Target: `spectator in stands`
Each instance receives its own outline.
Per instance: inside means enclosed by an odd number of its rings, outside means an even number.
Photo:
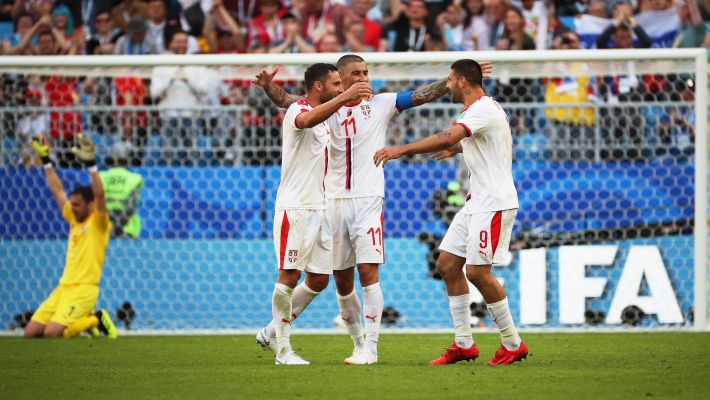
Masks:
[[[647,156],[640,149],[645,142],[645,120],[639,106],[623,104],[630,102],[639,102],[644,101],[644,96],[654,96],[650,93],[644,93],[644,81],[649,80],[648,87],[652,86],[657,89],[663,82],[651,82],[650,76],[644,77],[637,74],[634,62],[624,64],[623,70],[620,74],[612,77],[604,77],[599,80],[598,89],[599,97],[604,99],[610,106],[600,109],[600,117],[605,141],[602,152],[602,158],[615,160],[622,159],[642,159]],[[639,41],[639,48],[650,48],[651,40],[642,28],[636,24],[631,6],[626,3],[618,3],[614,6],[613,13],[614,21],[600,36],[597,41],[597,48],[615,48],[624,49],[633,48],[633,34],[635,33]],[[609,47],[609,41],[613,37],[613,45]]]
[[[106,107],[100,110],[84,111],[84,117],[86,120],[86,129],[99,134],[112,134],[116,128],[114,123],[113,112],[108,110],[113,104],[113,83],[111,77],[97,77],[92,76],[84,78],[80,91],[83,95],[81,101],[82,105]]]
[[[460,51],[464,50],[463,44],[464,40],[464,31],[463,20],[465,16],[458,4],[455,3],[448,6],[447,9],[438,16],[436,21],[443,43],[443,50],[450,51]]]
[[[165,53],[165,40],[166,32],[165,34],[167,10],[166,5],[164,0],[151,0],[148,2],[147,13],[147,36],[155,45],[157,55],[159,54]]]
[[[261,0],[260,5],[260,15],[252,19],[249,23],[249,48],[263,46],[267,48],[274,42],[281,41],[285,39],[284,27],[281,18],[278,13],[279,5],[279,0]]]
[[[113,22],[116,27],[122,31],[126,31],[130,20],[139,18],[144,19],[148,18],[148,5],[142,0],[124,0],[119,4],[112,8],[111,13]]]
[[[15,49],[20,43],[24,34],[31,29],[34,24],[33,21],[32,15],[24,12],[14,19],[14,33],[9,37],[3,40],[2,45],[2,54],[7,54],[24,55],[15,52]],[[24,51],[28,51],[26,47]]]
[[[50,141],[57,152],[57,162],[64,167],[79,167],[80,165],[70,150],[74,143],[74,139],[82,133],[82,116],[80,112],[74,111],[53,111],[52,108],[75,108],[80,98],[79,85],[79,79],[75,77],[54,75],[43,81],[42,88],[44,96],[44,104],[50,109],[49,124]],[[42,37],[38,40],[42,43]]]
[[[520,9],[525,19],[525,31],[529,36],[533,38],[535,44],[535,48],[539,50],[547,49],[548,29],[550,25],[548,22],[548,9],[542,0],[522,0]]]
[[[84,31],[88,34],[96,33],[96,28],[95,24],[96,14],[102,11],[110,12],[112,3],[110,3],[106,0],[82,0],[80,3],[81,19]],[[108,0],[113,1],[115,0]]]
[[[21,14],[27,13],[31,15],[36,18],[39,18],[43,16],[51,13],[51,10],[55,2],[54,0],[16,0],[13,6],[11,13],[13,18],[17,18]]]
[[[695,114],[693,105],[694,99],[694,81],[688,76],[679,76],[670,89],[672,93],[670,100],[676,104],[663,108],[655,106],[651,118],[656,119],[655,138],[658,142],[655,148],[655,156],[660,157],[672,156],[685,159],[692,158],[694,153],[694,132]]]
[[[109,11],[102,11],[96,14],[96,17],[94,21],[96,28],[96,32],[88,41],[86,45],[86,53],[90,55],[109,55],[114,53],[114,46],[120,35],[120,31],[114,28],[112,20]]]
[[[193,66],[183,67],[166,66],[153,69],[149,95],[165,110],[161,112],[162,128],[161,136],[162,146],[167,149],[163,157],[168,163],[191,164],[197,161],[198,155],[194,146],[198,140],[199,131],[195,122],[195,111],[191,108],[204,104],[204,98],[212,91],[216,90],[219,82],[214,71],[204,67]],[[171,54],[182,55],[187,54],[188,46],[188,36],[186,32],[179,31],[174,33],[171,38],[169,48]],[[189,154],[186,150],[192,150]]]
[[[382,36],[382,26],[378,23],[368,18],[368,12],[372,9],[374,4],[372,0],[352,0],[351,5],[353,15],[359,18],[364,28],[365,35],[362,41],[363,45],[373,49],[379,49],[380,45],[380,39]]]
[[[485,47],[491,49],[495,49],[499,38],[503,35],[505,18],[508,5],[505,0],[487,0],[485,9],[486,9],[488,23],[490,27],[489,44]],[[480,43],[479,46],[483,47]]]
[[[317,53],[342,52],[340,51],[347,52],[351,52],[351,50],[342,50],[337,37],[334,33],[326,33],[317,44]]]
[[[348,8],[341,4],[337,4],[331,0],[302,0],[300,9],[297,14],[303,22],[303,36],[315,44],[326,32],[335,32],[341,38],[343,37],[344,21],[344,16],[350,12]]]
[[[39,111],[41,106],[42,95],[39,91],[28,88],[24,92],[25,105],[35,109],[22,114],[19,118],[15,130],[16,137],[20,145],[20,163],[25,166],[32,166],[37,165],[34,151],[32,148],[32,140],[39,136],[47,137],[49,132],[49,120],[47,114]]]
[[[558,107],[545,109],[546,118],[550,123],[550,133],[547,140],[551,156],[556,159],[579,159],[590,161],[594,161],[594,128],[596,120],[594,109],[590,107],[583,108],[579,107],[569,108]],[[585,74],[586,63],[559,63],[554,66],[555,70],[550,71],[545,75],[558,76],[548,80],[545,95],[545,103],[550,104],[591,103],[591,97],[592,89],[590,77]],[[580,50],[580,40],[576,33],[568,30],[554,37],[552,48],[556,50]]]
[[[21,41],[13,51],[13,54],[34,55],[57,55],[66,53],[66,42],[61,32],[51,27],[51,17],[48,15],[44,15],[28,30],[24,34]],[[31,44],[35,41],[36,34],[36,45]]]
[[[608,10],[606,2],[599,0],[594,0],[589,3],[587,10],[587,14],[600,18],[605,18],[605,19],[609,17]]]
[[[345,44],[340,51],[349,53],[358,52],[372,52],[377,51],[377,48],[365,44],[365,39],[367,35],[365,25],[363,24],[361,19],[357,18],[350,20],[345,30]]]
[[[12,13],[12,9],[14,2],[14,0],[4,0],[0,1],[0,22],[13,22]]]
[[[282,18],[284,33],[285,37],[283,40],[272,42],[269,49],[269,53],[310,53],[315,52],[315,45],[313,41],[302,34],[303,30],[303,25],[300,18],[295,14],[288,12]]]
[[[133,157],[130,161],[132,166],[140,166],[143,160],[144,150],[148,137],[149,117],[147,112],[140,109],[147,104],[148,91],[147,86],[144,80],[140,78],[132,76],[118,77],[114,79],[115,97],[115,103],[119,108],[117,115],[118,125],[123,138],[130,138],[133,146]],[[122,106],[133,107],[140,107],[136,110],[121,110]]]
[[[245,37],[250,33],[247,28],[252,20],[261,14],[260,0],[224,0],[223,2],[226,9],[232,17],[242,29],[242,33]],[[281,15],[285,12],[285,8],[277,13]],[[292,2],[288,0],[289,4]]]
[[[207,51],[203,51],[203,53],[215,53],[219,54],[230,53],[240,53],[245,51],[245,44],[244,37],[239,26],[224,6],[221,0],[216,0],[213,4],[213,6],[209,13],[205,16],[205,20],[203,26],[203,37],[206,41],[208,45]]]
[[[156,44],[147,36],[148,26],[146,21],[139,17],[137,17],[129,21],[126,30],[126,34],[122,36],[118,39],[114,48],[114,54],[135,55],[156,54]]]
[[[491,95],[499,101],[506,102],[530,102],[539,101],[542,96],[542,87],[538,79],[524,78],[504,78],[496,81]],[[496,50],[535,50],[534,40],[525,32],[525,20],[521,11],[514,7],[510,7],[505,11],[504,32],[496,42]],[[526,127],[531,125],[537,110],[527,110],[520,108],[513,111],[511,116],[509,116],[511,129],[514,135],[525,131]]]
[[[572,17],[578,14],[582,14],[585,9],[584,3],[586,2],[583,0],[553,0],[555,12],[558,17]]]
[[[710,24],[704,23],[697,0],[677,0],[676,4],[677,10],[681,23],[681,29],[673,44],[674,48],[683,48],[706,47],[710,46],[710,31],[707,31],[707,26]]]
[[[597,48],[602,49],[612,48],[625,49],[634,48],[633,41],[633,33],[637,36],[639,44],[635,47],[642,48],[651,48],[651,40],[642,27],[637,24],[633,16],[633,10],[629,4],[621,2],[614,5],[613,15],[614,19],[612,24],[606,29],[602,33],[597,40]],[[609,44],[611,38],[613,44]]]
[[[512,7],[506,11],[504,23],[504,30],[503,34],[496,43],[496,50],[535,50],[535,43],[531,37],[525,32],[525,19],[520,9]]]
[[[381,46],[379,47],[384,51],[396,51],[400,52],[409,51],[424,51],[436,49],[436,43],[441,39],[436,29],[427,26],[426,22],[428,14],[428,11],[424,0],[408,0],[404,9],[400,14],[398,18],[384,29]]]
[[[487,20],[486,11],[483,0],[466,0],[465,15],[463,23],[464,31],[463,44],[464,50],[491,50],[494,48],[490,43],[491,28]]]
[[[63,5],[59,5],[52,10],[52,26],[54,27],[64,34],[64,37],[67,42],[72,43],[83,38],[85,34],[82,26],[76,26],[68,6]]]
[[[673,7],[673,1],[669,0],[653,0],[647,2],[650,3],[650,9],[654,11],[664,11],[669,9]]]

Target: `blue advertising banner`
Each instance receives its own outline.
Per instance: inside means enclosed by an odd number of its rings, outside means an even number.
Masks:
[[[530,249],[513,252],[509,264],[494,267],[495,273],[504,283],[516,323],[523,327],[581,327],[586,325],[585,310],[599,311],[605,315],[603,324],[618,327],[622,310],[631,305],[640,307],[647,315],[639,324],[650,327],[684,325],[693,300],[693,239],[690,235],[605,243],[601,245]],[[125,301],[130,301],[138,314],[133,327],[137,329],[256,329],[267,323],[271,317],[271,295],[277,274],[273,245],[270,240],[145,240],[112,240],[107,253],[98,306],[113,311]],[[429,277],[426,259],[428,248],[414,239],[386,239],[387,262],[381,269],[381,279],[386,305],[393,307],[402,315],[395,327],[430,328],[450,328],[450,319],[444,283]],[[0,326],[4,329],[10,325],[14,315],[25,310],[34,310],[58,282],[64,264],[65,240],[14,240],[0,242]],[[333,281],[293,325],[302,328],[330,328],[338,314]],[[488,316],[482,323],[492,325]]]

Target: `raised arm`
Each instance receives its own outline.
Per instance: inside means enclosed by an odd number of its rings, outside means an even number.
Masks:
[[[372,94],[370,85],[366,82],[360,82],[353,85],[346,91],[327,102],[319,105],[309,111],[301,113],[296,117],[295,122],[296,127],[300,129],[309,128],[314,126],[326,120],[339,109],[344,105],[350,102],[354,102],[363,98],[370,97]]]
[[[412,92],[412,99],[415,105],[417,106],[428,103],[437,99],[449,92],[447,85],[448,78],[443,78],[419,90]],[[482,71],[482,75],[484,79],[490,78],[493,67],[491,63],[487,61],[480,62],[480,64]]]
[[[94,196],[94,202],[97,212],[103,214],[107,214],[106,201],[103,185],[96,166],[96,152],[95,145],[88,136],[83,135],[79,137],[79,143],[80,147],[73,147],[71,150],[76,157],[83,162],[90,175],[92,191]]]
[[[51,16],[44,16],[38,20],[30,29],[25,32],[17,46],[13,50],[13,54],[19,55],[23,53],[30,44],[31,44],[32,40],[41,27],[48,26],[51,21]]]
[[[278,66],[270,73],[263,69],[256,77],[254,83],[262,88],[271,101],[279,108],[287,108],[292,104],[300,99],[301,97],[289,94],[281,87],[273,83],[273,78],[280,68]]]
[[[45,139],[40,136],[32,140],[32,146],[44,167],[48,187],[61,211],[63,210],[65,205],[67,202],[67,198],[65,190],[61,181],[54,170],[52,162],[49,157],[49,147]]]
[[[94,201],[97,212],[105,214],[107,213],[106,200],[105,194],[102,182],[96,168],[90,169],[89,170],[91,181],[92,190],[94,195]]]
[[[235,19],[231,16],[226,8],[223,3],[223,0],[218,0],[213,3],[213,7],[217,12],[222,21],[227,27],[228,30],[232,33],[233,37],[232,39],[235,43],[236,47],[242,52],[245,48],[245,41],[242,32],[241,28]]]
[[[373,159],[376,166],[385,165],[388,160],[400,158],[405,155],[412,155],[436,152],[453,147],[461,140],[466,137],[467,131],[462,125],[453,125],[445,131],[409,144],[392,147],[386,147],[379,150],[375,153]]]

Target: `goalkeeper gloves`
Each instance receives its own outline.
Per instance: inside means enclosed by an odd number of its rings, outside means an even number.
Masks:
[[[83,135],[79,137],[79,147],[74,146],[71,150],[75,157],[82,161],[87,168],[91,168],[96,166],[96,152],[95,145],[89,137]]]
[[[45,138],[41,136],[37,136],[32,141],[32,147],[37,154],[41,162],[45,166],[51,166],[52,164],[51,160],[49,157],[49,147],[47,142]]]

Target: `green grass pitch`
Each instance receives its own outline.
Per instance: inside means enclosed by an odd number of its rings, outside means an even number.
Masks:
[[[476,362],[436,367],[426,365],[428,360],[437,356],[450,344],[453,335],[431,334],[383,334],[380,339],[380,364],[372,366],[346,366],[341,363],[351,349],[350,338],[344,335],[300,335],[293,333],[292,342],[296,351],[313,364],[295,367],[274,365],[272,355],[256,346],[253,336],[204,336],[122,337],[116,340],[79,338],[72,340],[27,340],[15,337],[0,338],[0,399],[192,399],[422,399],[660,399],[665,398],[710,399],[710,333],[588,333],[580,334],[540,333],[523,335],[531,351],[526,361],[505,367],[486,367],[485,363],[498,347],[498,335],[475,334],[482,355]]]

